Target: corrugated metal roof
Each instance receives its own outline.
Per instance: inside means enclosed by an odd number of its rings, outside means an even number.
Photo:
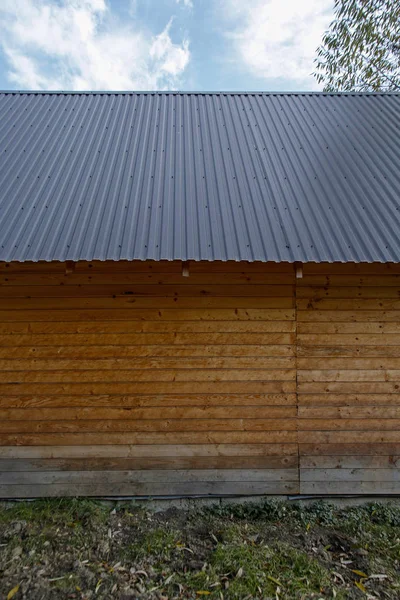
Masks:
[[[400,94],[230,93],[134,93],[0,92],[0,261],[143,259],[301,261],[400,261]]]

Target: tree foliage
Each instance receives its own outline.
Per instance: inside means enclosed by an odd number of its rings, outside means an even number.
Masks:
[[[400,0],[335,0],[334,12],[335,16],[327,32],[323,35],[322,44],[317,48],[316,69],[314,75],[319,83],[324,83],[324,91],[391,91],[400,90]]]

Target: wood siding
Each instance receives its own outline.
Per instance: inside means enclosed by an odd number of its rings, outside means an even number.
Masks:
[[[400,494],[400,265],[304,265],[304,276],[296,286],[297,308],[297,335],[298,427],[300,458],[300,492],[306,494]]]
[[[24,497],[62,495],[122,495],[295,494],[400,493],[400,265],[304,265],[304,277],[296,280],[293,265],[249,263],[190,263],[190,277],[182,277],[182,263],[79,263],[67,274],[65,263],[0,264],[0,497]]]
[[[0,497],[68,495],[294,494],[299,492],[295,354],[295,318],[294,275],[292,266],[253,264],[190,264],[190,277],[183,277],[181,263],[78,263],[73,273],[66,274],[66,264],[1,264],[0,321]]]

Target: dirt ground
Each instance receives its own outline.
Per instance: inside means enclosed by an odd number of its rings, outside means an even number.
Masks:
[[[244,505],[235,504],[184,511],[173,508],[155,513],[130,503],[111,505],[89,500],[57,500],[23,503],[5,503],[0,509],[0,598],[9,600],[108,599],[126,600],[136,598],[165,600],[174,598],[269,599],[400,599],[400,505],[372,504],[354,508],[339,509],[321,502],[305,506],[274,501]]]

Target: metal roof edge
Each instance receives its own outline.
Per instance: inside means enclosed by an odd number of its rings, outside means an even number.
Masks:
[[[259,95],[288,96],[399,96],[400,92],[393,91],[371,92],[367,91],[363,92],[349,91],[334,92],[314,91],[228,91],[196,91],[174,90],[157,91],[157,90],[138,91],[132,90],[96,90],[98,91],[78,90],[0,90],[0,94],[23,95],[23,94],[44,95],[54,94],[57,95],[144,95]]]

